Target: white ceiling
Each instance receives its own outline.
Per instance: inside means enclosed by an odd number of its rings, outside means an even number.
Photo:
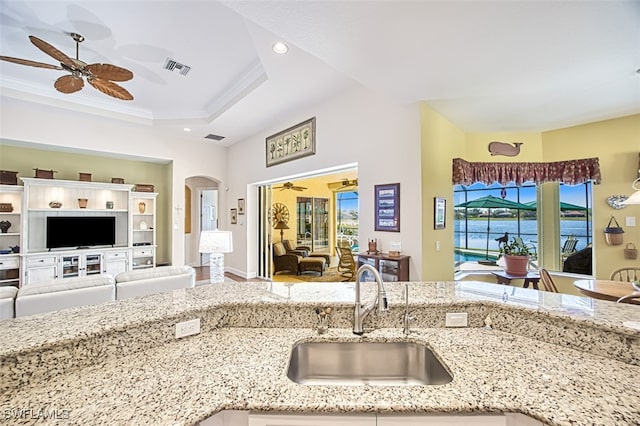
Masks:
[[[0,54],[53,64],[57,63],[30,43],[27,35],[36,35],[71,56],[75,56],[74,43],[67,34],[76,31],[87,38],[80,48],[80,58],[86,62],[107,62],[130,69],[136,77],[121,84],[136,97],[131,103],[110,98],[87,86],[77,94],[63,95],[53,89],[54,80],[65,72],[29,67],[0,61],[0,101],[15,97],[71,110],[81,110],[163,127],[199,141],[209,132],[227,137],[219,144],[228,145],[259,132],[307,105],[312,105],[358,83],[403,103],[425,101],[464,131],[541,131],[640,113],[640,9],[639,1],[329,1],[238,1],[220,2],[200,0],[58,1],[0,0]],[[167,57],[192,67],[187,77],[162,69]],[[270,50],[276,40],[286,40],[291,50],[281,57]],[[192,127],[190,135],[183,134],[182,127]]]

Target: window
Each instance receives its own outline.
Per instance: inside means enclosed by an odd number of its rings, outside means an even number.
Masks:
[[[337,245],[348,245],[353,251],[357,253],[359,248],[359,241],[358,237],[359,233],[358,222],[358,193],[354,191],[348,191],[344,192],[336,192],[335,196],[336,202],[336,239]]]
[[[297,244],[310,246],[312,251],[319,252],[329,252],[329,226],[328,222],[329,214],[329,199],[324,198],[304,197],[297,197]]]
[[[497,183],[488,186],[480,182],[469,186],[454,185],[454,244],[455,248],[454,259],[456,270],[465,269],[474,269],[473,264],[495,265],[499,252],[499,239],[508,233],[510,238],[519,236],[525,244],[530,245],[538,251],[539,244],[536,197],[539,188],[534,183],[526,183],[519,187],[512,184],[504,186]],[[570,235],[578,239],[577,250],[587,247],[592,242],[591,199],[591,182],[573,186],[560,184],[559,195],[560,227],[560,247]]]

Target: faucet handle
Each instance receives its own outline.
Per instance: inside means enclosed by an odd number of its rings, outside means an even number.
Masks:
[[[388,311],[388,301],[387,297],[385,293],[382,293],[377,296],[381,299],[380,300],[378,304],[378,312],[383,312]]]

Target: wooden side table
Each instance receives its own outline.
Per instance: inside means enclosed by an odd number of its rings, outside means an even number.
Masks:
[[[538,284],[540,280],[540,275],[536,272],[529,272],[524,276],[518,275],[514,275],[510,274],[505,271],[492,271],[492,273],[497,279],[498,284],[510,285],[513,279],[524,279],[523,288],[528,288],[530,283],[534,289],[538,290]]]
[[[364,252],[366,253],[358,253],[358,267],[366,263],[371,265],[380,272],[381,276],[384,281],[409,281],[409,262],[410,256],[406,255],[390,256],[386,253],[379,252],[375,254],[371,254]]]

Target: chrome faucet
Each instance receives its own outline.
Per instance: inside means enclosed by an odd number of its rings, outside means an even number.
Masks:
[[[361,336],[364,332],[363,327],[363,321],[373,310],[377,304],[378,312],[383,312],[388,310],[388,305],[385,287],[381,278],[378,272],[373,266],[364,263],[358,270],[356,274],[355,295],[355,305],[354,316],[353,333]],[[368,271],[372,273],[376,281],[378,288],[378,292],[374,300],[366,305],[362,305],[360,301],[360,292],[361,278],[365,271]]]

